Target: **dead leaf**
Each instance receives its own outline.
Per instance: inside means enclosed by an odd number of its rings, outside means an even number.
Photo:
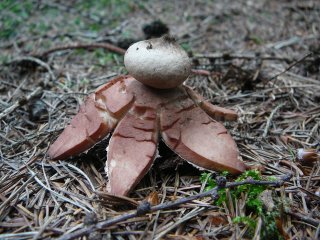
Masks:
[[[152,192],[148,195],[148,196],[146,200],[152,205],[152,206],[160,204],[159,203],[159,199],[158,192],[154,191]]]

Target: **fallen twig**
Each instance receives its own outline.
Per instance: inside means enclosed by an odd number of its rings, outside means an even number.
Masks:
[[[49,73],[51,80],[55,80],[55,76],[49,65],[40,59],[35,56],[22,56],[24,57],[19,57],[15,59],[6,64],[10,64],[25,61],[33,62],[45,68]]]
[[[199,75],[210,76],[211,74],[211,72],[207,70],[199,69],[193,69],[191,70],[193,74]]]
[[[116,46],[109,43],[92,43],[88,44],[74,44],[62,46],[58,46],[50,49],[41,53],[34,53],[30,55],[34,58],[40,58],[45,57],[52,53],[59,51],[67,50],[72,49],[85,49],[98,48],[102,48],[123,55],[125,54],[126,50],[122,48]],[[194,74],[201,75],[209,76],[210,72],[206,70],[191,69]],[[43,64],[38,64],[41,65]]]
[[[103,221],[97,223],[90,226],[84,227],[79,230],[72,233],[66,234],[60,237],[59,240],[69,240],[78,238],[82,236],[87,235],[93,232],[133,218],[149,213],[155,212],[160,210],[171,209],[179,206],[186,203],[205,197],[212,197],[214,200],[217,196],[218,190],[224,188],[231,188],[239,186],[248,184],[255,185],[264,185],[273,186],[277,187],[282,185],[286,181],[288,180],[288,176],[283,177],[276,181],[260,181],[249,179],[251,180],[247,180],[240,182],[235,182],[227,183],[224,185],[217,186],[209,191],[204,192],[191,196],[179,199],[175,201],[171,202],[166,202],[152,207],[145,202],[142,202],[138,207],[136,211]]]
[[[298,36],[291,37],[288,39],[282,40],[272,43],[267,44],[266,47],[269,48],[273,48],[278,50],[284,47],[287,47],[291,45],[296,44],[300,42],[301,43],[306,40],[314,39],[318,38],[318,36],[314,34],[312,34],[307,36],[301,37],[296,37]]]
[[[293,217],[299,220],[303,220],[302,221],[312,225],[315,227],[319,226],[320,225],[320,221],[311,217],[309,217],[305,215],[298,213],[296,213],[290,210],[286,210],[285,213],[288,214]]]
[[[39,87],[35,89],[35,90],[25,97],[21,98],[14,103],[14,104],[7,108],[1,113],[0,114],[0,120],[9,114],[17,109],[17,108],[22,106],[26,104],[32,99],[37,96],[43,91],[42,87]]]
[[[296,61],[291,64],[283,71],[277,74],[269,79],[268,80],[268,81],[272,81],[272,80],[277,79],[277,77],[285,73],[295,66],[301,62],[302,62],[307,58],[313,54],[313,52],[309,52],[309,53],[305,55]],[[277,80],[274,83],[273,81],[273,86],[272,87],[275,85]]]
[[[263,135],[264,139],[267,135],[271,124],[271,122],[275,113],[283,106],[284,106],[284,103],[281,104],[277,106],[277,107],[273,109],[267,121],[266,127],[265,127]]]
[[[101,48],[123,55],[125,54],[126,50],[109,43],[91,43],[85,44],[79,43],[81,44],[72,44],[61,46],[54,47],[48,50],[41,53],[32,53],[30,57],[21,58],[21,60],[28,60],[33,61],[44,67],[49,71],[51,78],[55,78],[50,68],[47,67],[49,66],[37,58],[42,58],[47,56],[52,53],[59,51],[74,49],[82,49]],[[235,54],[223,53],[213,53],[211,54],[198,54],[193,57],[198,58],[221,59],[234,59],[257,60],[277,60],[289,62],[293,60],[285,57],[265,56],[258,56],[255,54],[241,54],[233,53]],[[294,66],[300,62],[304,60],[313,53],[309,53],[302,58],[297,61],[293,63],[284,71],[276,75],[269,79],[270,81],[289,70]],[[210,71],[198,69],[192,69],[192,72],[197,75],[201,75],[208,76],[210,75]]]
[[[80,49],[101,48],[106,49],[113,52],[121,54],[123,54],[127,51],[126,50],[109,43],[89,43],[87,44],[71,44],[63,46],[58,46],[50,49],[41,53],[38,53],[30,54],[34,57],[45,57],[50,54],[55,52],[60,51],[72,49]]]
[[[196,54],[192,57],[196,59],[201,58],[206,58],[214,60],[215,59],[235,59],[254,60],[274,60],[285,61],[289,62],[293,60],[290,58],[285,57],[267,56],[260,56],[256,54],[244,53],[226,53],[216,52],[218,53],[200,54]]]

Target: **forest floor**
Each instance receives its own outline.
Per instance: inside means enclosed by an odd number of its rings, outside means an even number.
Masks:
[[[245,1],[204,0],[176,1],[131,1],[127,0],[81,1],[22,1],[6,0],[0,2],[0,239],[45,239],[59,237],[70,239],[75,232],[79,238],[88,234],[83,229],[94,229],[88,239],[304,239],[320,239],[320,163],[319,159],[320,137],[320,1],[279,1],[275,0]],[[152,205],[183,199],[200,193],[215,185],[214,177],[222,173],[210,173],[196,169],[160,143],[159,156],[149,172],[127,198],[113,197],[106,192],[107,177],[104,171],[108,139],[98,144],[88,152],[67,161],[51,161],[47,155],[47,149],[77,112],[86,95],[116,76],[127,73],[124,67],[122,51],[134,42],[165,33],[167,29],[192,58],[194,69],[205,70],[202,74],[192,74],[186,82],[214,104],[236,110],[240,116],[237,122],[224,124],[236,141],[243,161],[258,170],[248,171],[241,177],[226,175],[228,182],[252,179],[275,181],[284,176],[290,176],[282,186],[249,186],[220,190],[220,200],[204,197],[159,211],[135,215],[120,222],[111,222],[115,218],[134,213],[141,202],[147,201]],[[310,152],[309,156],[301,157],[300,152]]]

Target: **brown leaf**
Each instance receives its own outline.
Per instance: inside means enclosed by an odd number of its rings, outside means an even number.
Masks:
[[[160,204],[159,203],[159,199],[158,192],[154,191],[152,192],[148,195],[148,196],[146,200],[152,205],[152,206]]]
[[[284,228],[282,219],[281,218],[277,218],[276,221],[276,225],[279,232],[283,237],[286,240],[290,240],[290,237]]]
[[[217,226],[223,225],[228,223],[226,215],[220,212],[215,212],[213,211],[206,214],[208,216],[209,220],[212,224],[212,225]]]

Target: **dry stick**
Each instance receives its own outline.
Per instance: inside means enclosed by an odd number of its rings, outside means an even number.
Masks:
[[[24,57],[19,57],[11,61],[9,64],[16,62],[27,61],[34,62],[43,67],[46,68],[49,73],[50,77],[52,81],[55,80],[55,76],[52,71],[49,65],[40,59],[35,56],[22,56]]]
[[[290,215],[297,219],[302,220],[302,221],[312,225],[312,226],[316,227],[320,225],[320,221],[316,219],[309,217],[300,213],[296,213],[291,211],[292,210],[285,210],[285,213]]]
[[[35,59],[38,58],[45,57],[50,54],[55,52],[60,51],[72,49],[83,49],[98,48],[102,48],[123,55],[125,54],[126,50],[124,49],[108,43],[91,43],[89,44],[76,44],[61,46],[55,47],[41,53],[35,53],[31,54],[31,58]],[[195,74],[200,75],[210,76],[210,71],[194,69],[191,71]],[[44,65],[42,64],[38,64],[42,66]],[[49,74],[50,72],[48,68]]]
[[[260,56],[255,54],[237,53],[224,53],[216,52],[218,53],[200,54],[195,54],[193,58],[197,59],[198,58],[218,59],[235,59],[254,60],[271,60],[288,61],[286,62],[292,61],[292,59],[284,57],[268,56]]]
[[[313,53],[314,52],[309,52],[309,53],[302,57],[298,60],[289,65],[285,70],[277,74],[269,79],[268,78],[268,82],[273,80],[276,79],[276,81],[274,81],[272,87],[276,84],[277,80],[277,77],[285,73],[298,64],[303,61],[308,57],[312,55]]]
[[[84,49],[97,48],[101,48],[123,55],[125,54],[126,50],[124,49],[108,43],[92,43],[88,44],[76,44],[61,46],[55,47],[41,53],[34,53],[30,55],[36,58],[46,57],[48,55],[55,52],[60,51],[72,49]],[[209,73],[211,72],[204,70],[193,69],[192,72],[199,75],[203,75],[207,76],[211,74]]]
[[[313,79],[312,78],[299,75],[296,74],[292,72],[285,72],[286,75],[281,77],[283,77],[288,78],[302,82],[308,82],[316,84],[319,84],[319,80]],[[278,71],[282,71],[283,70],[279,68],[279,67],[271,65],[271,69],[272,68]]]
[[[172,202],[168,202],[151,207],[147,208],[143,210],[138,207],[137,211],[119,216],[111,219],[99,222],[98,223],[81,229],[72,233],[66,234],[57,240],[69,240],[78,238],[82,236],[90,234],[90,233],[113,225],[145,214],[161,210],[169,209],[177,207],[181,205],[203,197],[213,196],[213,198],[216,198],[219,189],[228,188],[232,188],[238,186],[249,184],[254,185],[258,185],[273,186],[277,187],[281,186],[284,182],[288,180],[288,175],[276,181],[260,181],[249,179],[251,180],[247,180],[240,182],[234,182],[228,183],[224,186],[218,186],[208,191],[191,196],[180,199]]]
[[[83,49],[98,48],[102,48],[116,53],[123,54],[127,51],[123,49],[114,45],[107,43],[91,43],[89,44],[74,44],[62,46],[55,47],[41,53],[37,53],[31,54],[32,56],[37,57],[44,57],[54,52],[72,49],[80,49],[85,48]]]
[[[41,53],[37,53],[31,54],[31,56],[40,58],[45,57],[50,54],[54,52],[72,49],[80,49],[85,48],[83,49],[98,48],[103,48],[110,51],[124,55],[126,51],[125,49],[121,48],[109,43],[95,43],[83,44],[73,44],[62,46],[55,47]],[[291,61],[291,59],[282,57],[264,56],[249,55],[237,54],[213,53],[215,54],[203,55],[199,54],[194,56],[194,58],[210,58],[217,59],[221,58],[226,59],[230,58],[231,59],[241,59],[252,60],[256,59],[267,60],[272,60]],[[312,54],[311,52],[305,56],[292,64],[284,71],[272,77],[269,81],[273,80],[273,79],[287,71],[300,62],[304,60]],[[191,71],[195,74],[208,76],[211,73],[205,70],[193,69]]]
[[[17,108],[22,106],[26,104],[32,99],[37,96],[43,91],[42,87],[39,87],[35,89],[35,90],[25,97],[23,97],[15,102],[14,104],[7,108],[1,113],[0,114],[0,120],[9,114],[17,109]]]
[[[283,106],[284,106],[285,103],[283,103],[279,105],[274,109],[273,110],[270,115],[267,121],[266,127],[265,127],[263,135],[264,139],[267,135],[271,124],[271,122],[275,113]]]
[[[262,223],[262,219],[263,218],[259,217],[257,223],[257,227],[256,227],[254,235],[252,239],[260,239],[259,235],[260,237],[261,235]]]

